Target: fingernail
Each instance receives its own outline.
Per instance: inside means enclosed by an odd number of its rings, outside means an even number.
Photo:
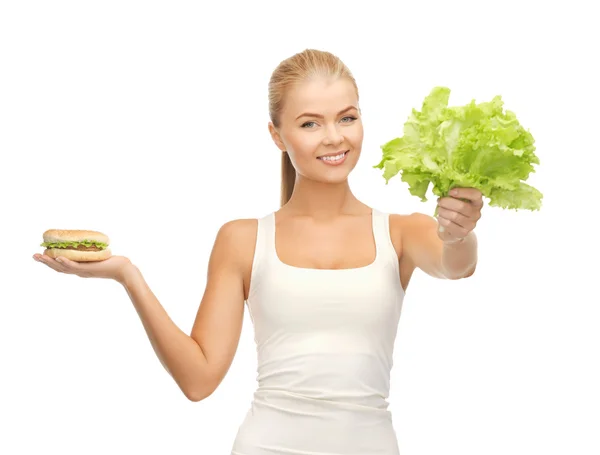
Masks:
[[[58,262],[62,262],[62,259],[59,257],[57,257],[56,260]]]

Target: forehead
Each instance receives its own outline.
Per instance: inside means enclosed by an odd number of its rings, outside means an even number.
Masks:
[[[357,93],[352,83],[345,79],[333,79],[319,78],[304,82],[291,88],[286,95],[284,111],[284,115],[296,116],[304,112],[320,113],[324,115],[330,114],[334,115],[340,110],[351,105],[357,106]]]

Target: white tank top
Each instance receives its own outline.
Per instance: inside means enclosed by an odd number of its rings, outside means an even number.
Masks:
[[[372,225],[376,247],[376,259],[367,266],[350,269],[318,269],[300,268],[283,263],[278,257],[275,248],[275,213],[270,214],[258,220],[258,229],[247,304],[254,327],[258,361],[258,386],[249,410],[237,434],[231,455],[399,455],[398,444],[388,404],[393,352],[404,294],[400,281],[398,258],[389,234],[389,215],[372,209]]]

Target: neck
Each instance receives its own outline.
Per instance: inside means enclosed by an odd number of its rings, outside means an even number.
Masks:
[[[350,188],[347,179],[339,183],[327,183],[310,180],[299,176],[296,180],[293,192],[287,206],[288,211],[300,215],[315,217],[324,218],[355,212],[360,203],[353,194]]]

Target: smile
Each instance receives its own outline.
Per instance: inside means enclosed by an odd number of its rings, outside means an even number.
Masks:
[[[317,159],[321,160],[324,164],[336,166],[341,164],[345,161],[347,154],[348,156],[349,150],[334,156],[330,156],[318,157]]]

